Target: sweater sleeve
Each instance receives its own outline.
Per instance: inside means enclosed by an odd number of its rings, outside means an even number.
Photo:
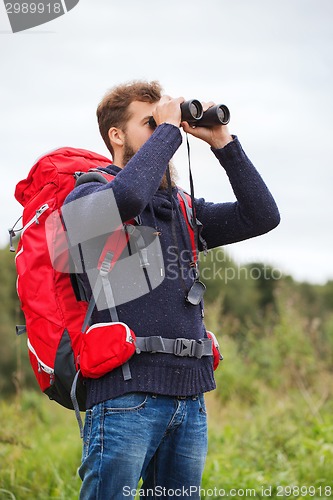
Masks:
[[[97,182],[91,182],[77,186],[67,197],[62,212],[66,226],[71,229],[72,242],[84,241],[98,235],[106,234],[118,227],[121,223],[132,219],[140,214],[148,204],[157,190],[170,160],[181,144],[182,139],[179,127],[165,123],[157,127],[153,134],[110,183],[104,184]]]
[[[246,155],[236,136],[233,141],[221,149],[211,149],[224,168],[226,172],[237,201],[221,203],[209,203],[202,199],[196,200],[196,209],[197,217],[203,225],[202,237],[206,240],[208,248],[212,248],[240,241],[266,233],[275,228],[280,222],[279,211],[272,195],[260,175]]]

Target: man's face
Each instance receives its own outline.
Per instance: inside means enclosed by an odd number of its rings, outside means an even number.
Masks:
[[[131,117],[128,121],[126,126],[125,139],[123,163],[126,164],[129,160],[151,136],[154,130],[149,126],[149,120],[156,105],[155,103],[137,101],[133,101],[129,106],[129,110]]]
[[[130,104],[129,109],[131,116],[127,123],[123,153],[123,165],[126,165],[128,162],[151,136],[154,130],[153,128],[149,126],[149,119],[152,115],[152,113],[156,104],[138,101],[134,101]],[[176,170],[171,160],[169,163],[169,169],[172,182],[175,184],[177,175]],[[167,181],[165,173],[159,186],[163,189],[167,189]]]

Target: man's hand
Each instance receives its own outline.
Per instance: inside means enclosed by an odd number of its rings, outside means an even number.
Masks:
[[[185,132],[206,142],[212,147],[216,149],[223,148],[227,143],[234,141],[228,129],[227,125],[218,125],[211,127],[199,127],[190,126],[186,121],[181,123],[183,129]],[[207,103],[202,103],[203,109],[205,111],[216,104],[212,102]]]
[[[180,127],[181,117],[181,111],[180,104],[186,100],[182,97],[176,98],[172,98],[167,95],[163,95],[157,104],[153,112],[153,117],[157,125],[157,126],[163,123],[168,123]]]

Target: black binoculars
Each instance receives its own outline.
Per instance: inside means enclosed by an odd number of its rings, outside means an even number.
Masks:
[[[217,125],[225,125],[229,123],[230,119],[230,113],[228,107],[222,104],[215,105],[209,108],[204,112],[201,102],[195,99],[194,99],[183,102],[180,106],[181,108],[181,121],[187,121],[191,126],[210,127]],[[156,122],[152,116],[149,121],[149,125],[154,128],[156,127]]]

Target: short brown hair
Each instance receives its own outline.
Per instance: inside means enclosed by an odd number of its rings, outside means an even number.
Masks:
[[[152,82],[134,80],[114,87],[104,96],[97,109],[97,118],[101,135],[109,151],[113,154],[113,149],[109,139],[108,133],[111,127],[116,127],[126,131],[126,124],[130,117],[128,109],[129,105],[134,101],[138,101],[154,103],[161,98],[162,88],[158,81],[150,81]]]

